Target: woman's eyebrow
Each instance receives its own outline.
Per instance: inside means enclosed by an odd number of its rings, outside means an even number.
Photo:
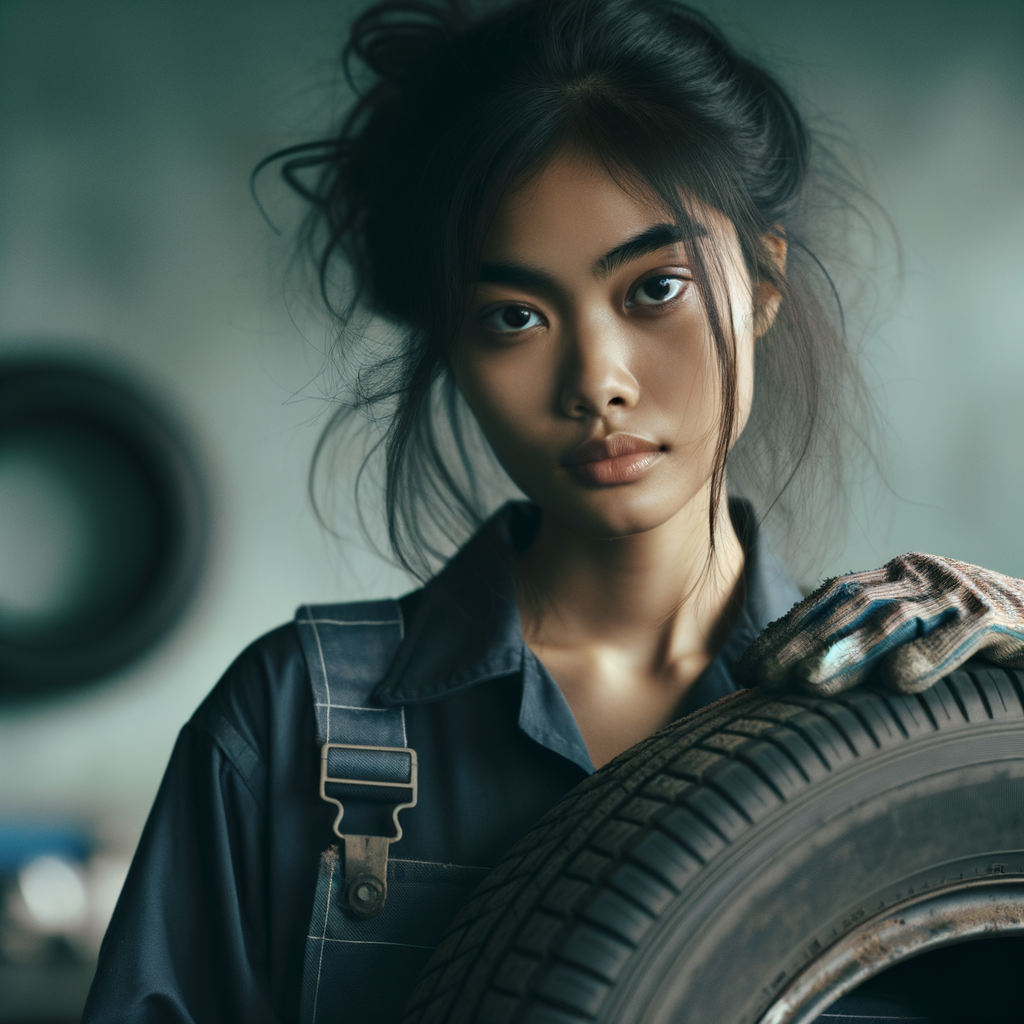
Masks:
[[[687,225],[664,223],[652,226],[616,246],[594,262],[594,273],[600,276],[605,276],[625,263],[670,245],[705,235],[707,231],[702,225],[692,222]]]
[[[687,225],[664,223],[655,225],[624,241],[596,260],[593,265],[594,273],[604,277],[623,264],[670,245],[705,235],[707,230],[695,221]],[[503,262],[482,263],[478,279],[480,283],[497,283],[537,291],[551,291],[557,289],[557,283],[553,277],[544,271],[517,263]]]

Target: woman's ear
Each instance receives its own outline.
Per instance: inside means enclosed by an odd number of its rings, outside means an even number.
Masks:
[[[778,288],[769,281],[759,280],[754,289],[754,336],[759,338],[766,334],[773,324],[780,305],[782,296]],[[788,244],[781,225],[776,225],[773,231],[765,235],[763,240],[769,258],[774,265],[779,279],[785,276]]]

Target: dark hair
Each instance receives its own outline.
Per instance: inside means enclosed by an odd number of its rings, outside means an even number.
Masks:
[[[736,366],[730,316],[718,287],[724,272],[710,236],[693,244],[694,281],[708,313],[721,384],[722,411],[715,454],[709,524],[714,548],[714,517],[729,461],[730,484],[752,499],[762,516],[791,487],[798,470],[833,468],[848,383],[858,380],[843,335],[841,310],[832,283],[805,238],[811,196],[810,137],[791,99],[766,71],[738,54],[703,15],[671,0],[528,0],[475,17],[461,0],[386,0],[358,17],[344,51],[344,67],[359,96],[334,139],[281,151],[284,177],[312,205],[303,236],[316,261],[322,294],[339,321],[338,347],[346,364],[346,396],[321,439],[313,469],[333,434],[359,409],[384,422],[385,492],[389,539],[398,563],[421,578],[480,522],[494,504],[478,473],[481,448],[470,436],[475,427],[454,386],[448,362],[488,227],[503,197],[566,147],[592,156],[623,185],[661,203],[681,226],[689,222],[693,199],[722,211],[733,222],[753,282],[769,281],[783,296],[774,324],[756,346],[755,399],[747,428],[733,449]],[[397,326],[383,353],[362,348],[351,317],[360,306]],[[352,268],[345,300],[339,304],[331,281],[338,256]],[[768,241],[773,233],[788,240],[788,265],[783,273]]]

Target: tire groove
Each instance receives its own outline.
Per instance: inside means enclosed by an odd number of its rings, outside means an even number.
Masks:
[[[971,720],[965,705],[956,687],[951,685],[947,685],[947,690],[962,715],[964,723],[969,724]]]
[[[771,745],[783,755],[795,768],[806,784],[811,784],[813,780],[800,762],[793,754],[785,743],[776,735],[771,732],[757,735],[756,739]],[[755,715],[743,716],[752,720],[768,722],[774,729],[785,728],[791,728],[788,723],[781,723],[766,717],[759,717]],[[796,729],[791,730],[806,742],[805,737]],[[814,752],[820,760],[820,754],[815,750]]]
[[[804,727],[792,720],[785,723],[781,723],[795,732],[803,739],[817,756],[824,767],[831,772],[833,768],[815,740]],[[831,722],[824,716],[818,716],[825,723],[831,725]]]
[[[999,698],[1005,716],[1013,714],[1007,702],[1007,697],[1005,691],[1006,687],[1000,685],[1000,680],[1004,681],[1008,683],[1007,673],[1000,668],[994,667],[986,670],[986,676],[992,684]],[[1017,696],[1010,685],[1010,692],[1014,698]]]
[[[971,682],[975,690],[978,694],[987,715],[990,720],[994,719],[995,715],[987,692],[987,688],[981,684],[973,671],[964,667],[964,673]]]
[[[846,744],[851,754],[854,758],[858,758],[862,756],[852,739],[841,723],[834,718],[815,707],[813,710],[833,726]],[[877,746],[877,740],[872,736],[869,730],[869,735],[875,741]]]
[[[734,796],[729,793],[726,786],[713,778],[701,779],[700,784],[732,807],[744,820],[748,826],[755,822]],[[719,754],[734,762],[738,760],[720,751],[708,751]],[[728,837],[722,836],[724,841],[731,842]]]
[[[683,807],[695,817],[709,828],[724,844],[728,845],[732,840],[700,810],[683,799],[679,806]],[[709,786],[703,782],[698,785],[706,790],[713,796],[720,796]],[[705,858],[699,858],[705,863],[707,862]]]
[[[1018,673],[1004,670],[1005,674],[1010,681],[1012,687],[1015,692],[1021,707],[1022,713],[1024,713],[1024,686]]]
[[[703,868],[709,861],[701,855],[688,844],[658,824],[654,826],[659,832],[678,846],[682,851],[686,853],[699,863]]]
[[[764,783],[774,792],[781,802],[786,803],[788,799],[779,785],[773,780],[760,763],[756,761],[748,754],[736,753],[736,759],[744,763],[761,778]],[[778,751],[794,766],[806,783],[810,782],[809,778],[789,752],[780,744],[772,742],[771,746]]]
[[[572,1007],[538,994],[535,998],[536,1002],[543,1004],[563,1013],[567,1008],[582,1024],[586,1022],[595,1020],[595,1017],[586,1013],[577,1007]]]
[[[786,803],[787,799],[779,786],[764,772],[754,759],[748,756],[740,755],[736,755],[735,759],[749,768],[756,773],[781,802]]]
[[[773,746],[777,750],[794,766],[806,785],[810,785],[812,780],[798,760],[792,754],[782,742],[776,737],[770,734],[766,734],[762,739]]]
[[[843,695],[839,695],[836,700],[849,710],[852,715],[858,719],[868,735],[876,745],[876,750],[882,750],[883,744],[874,728],[859,706],[859,702],[847,699]]]
[[[904,725],[900,716],[895,710],[891,701],[890,695],[883,693],[879,693],[878,695],[888,711],[899,732],[904,739],[910,739],[910,734]]]
[[[785,798],[771,779],[767,777],[759,765],[753,760],[731,752],[716,750],[703,746],[702,750],[721,755],[751,771],[761,779],[775,795],[781,803],[785,803]],[[713,787],[716,793],[728,800],[745,819],[747,824],[754,824],[757,819],[752,817],[739,803],[737,798],[729,793],[724,782],[720,782],[715,779],[709,779],[707,784]]]
[[[929,704],[921,693],[914,694],[918,704],[922,708],[923,712],[935,731],[940,731],[940,725]]]
[[[584,918],[578,921],[566,922],[563,923],[563,928],[571,930],[572,925],[584,924],[610,937],[622,942],[635,949],[638,944],[621,933],[599,922],[594,921],[590,919]],[[559,955],[557,952],[551,955],[557,958]]]

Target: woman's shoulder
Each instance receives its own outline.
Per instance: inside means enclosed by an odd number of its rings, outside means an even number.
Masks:
[[[272,749],[284,742],[295,742],[306,723],[312,721],[312,702],[309,692],[308,674],[294,622],[287,622],[261,636],[246,647],[234,660],[188,722],[186,728],[206,735],[241,769],[254,759],[262,764],[267,764]]]

